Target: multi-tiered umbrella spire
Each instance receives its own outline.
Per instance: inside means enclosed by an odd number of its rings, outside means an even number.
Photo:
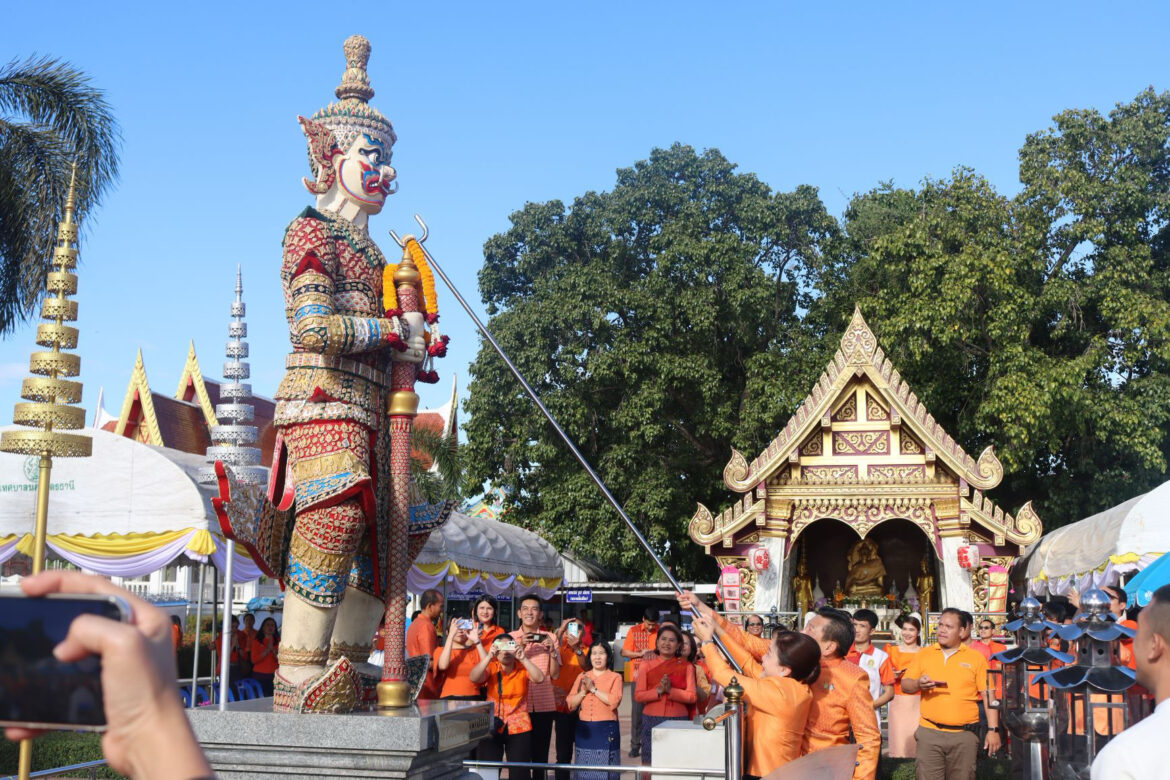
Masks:
[[[231,321],[228,327],[229,340],[226,345],[223,374],[226,381],[220,386],[220,402],[216,406],[216,417],[219,424],[210,428],[211,446],[207,448],[207,460],[210,465],[199,470],[199,481],[204,484],[215,484],[217,480],[213,463],[219,461],[230,467],[235,480],[245,484],[263,484],[266,479],[266,470],[260,465],[260,450],[254,446],[257,440],[257,427],[250,424],[254,419],[254,406],[247,402],[252,398],[251,385],[244,381],[250,377],[250,365],[242,359],[248,357],[247,326],[244,320],[246,308],[242,298],[243,290],[241,269],[237,266],[235,299],[231,306]]]

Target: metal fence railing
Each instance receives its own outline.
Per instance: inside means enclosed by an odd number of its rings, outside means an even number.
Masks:
[[[108,762],[104,759],[86,762],[60,767],[37,771],[29,774],[29,778],[47,778],[58,777],[68,773],[83,770],[88,770],[88,777],[92,780],[96,779],[96,773],[98,768],[106,766]],[[0,780],[17,780],[18,775],[11,775],[0,778]]]

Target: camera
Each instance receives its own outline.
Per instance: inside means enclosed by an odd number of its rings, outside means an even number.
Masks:
[[[106,726],[101,681],[101,660],[95,656],[68,663],[57,661],[52,651],[65,637],[74,619],[82,615],[90,614],[122,622],[129,621],[130,609],[123,600],[114,596],[73,594],[69,595],[52,594],[46,597],[32,598],[16,595],[0,595],[0,657],[5,661],[0,667],[0,725],[36,728],[102,731]]]

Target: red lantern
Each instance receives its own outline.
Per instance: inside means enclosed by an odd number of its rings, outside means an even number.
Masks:
[[[751,566],[754,571],[761,572],[767,570],[770,564],[770,557],[768,552],[765,548],[757,547],[751,550],[748,557]]]
[[[981,558],[979,549],[977,545],[968,545],[959,548],[957,552],[957,557],[960,568],[965,569],[973,569],[978,568],[981,564]]]

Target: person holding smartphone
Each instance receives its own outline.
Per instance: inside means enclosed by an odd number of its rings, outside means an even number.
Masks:
[[[436,681],[439,687],[439,698],[455,700],[484,700],[482,687],[470,679],[470,673],[481,660],[489,655],[480,640],[478,622],[465,618],[453,618],[450,623],[443,646],[435,650],[431,665],[436,671]]]
[[[914,735],[919,723],[920,695],[906,693],[901,684],[906,670],[921,648],[921,620],[913,614],[899,616],[895,621],[898,631],[899,642],[885,646],[895,673],[894,696],[888,706],[888,750],[890,758],[914,758],[916,753]]]
[[[469,673],[472,683],[485,684],[487,700],[493,702],[493,724],[491,732],[477,747],[477,756],[480,760],[493,761],[529,762],[533,760],[532,743],[533,722],[529,710],[529,694],[533,683],[539,684],[545,681],[545,675],[526,655],[525,645],[504,634],[493,642],[491,653],[485,654]],[[509,780],[531,780],[531,770],[515,768],[509,770]],[[544,751],[547,757],[547,743]]]
[[[567,700],[581,674],[589,668],[587,649],[581,640],[583,626],[574,617],[563,620],[555,634],[559,655],[559,671],[552,681],[556,704],[556,712],[554,716],[555,745],[555,761],[559,764],[568,764],[573,761],[574,745],[577,728],[577,714],[568,704]],[[570,780],[569,770],[556,770],[554,780]]]
[[[100,594],[119,597],[131,608],[129,622],[119,622],[94,615],[81,615],[70,624],[65,640],[52,650],[58,661],[73,662],[95,655],[101,658],[101,680],[106,729],[101,741],[103,753],[112,769],[135,780],[161,777],[212,778],[212,771],[193,734],[179,698],[175,693],[177,682],[168,614],[100,577],[73,571],[55,570],[24,578],[19,585],[27,597],[42,597],[51,593]],[[39,732],[26,728],[8,727],[4,734],[10,741],[35,737]]]
[[[559,673],[560,657],[553,634],[540,628],[544,616],[541,599],[537,596],[529,594],[520,599],[519,608],[521,627],[510,634],[518,646],[522,647],[525,655],[542,673],[541,680],[530,682],[528,694],[528,708],[532,723],[531,752],[541,761],[547,761],[556,711],[556,697],[552,681]],[[534,780],[545,780],[545,771],[537,770],[533,774]]]

